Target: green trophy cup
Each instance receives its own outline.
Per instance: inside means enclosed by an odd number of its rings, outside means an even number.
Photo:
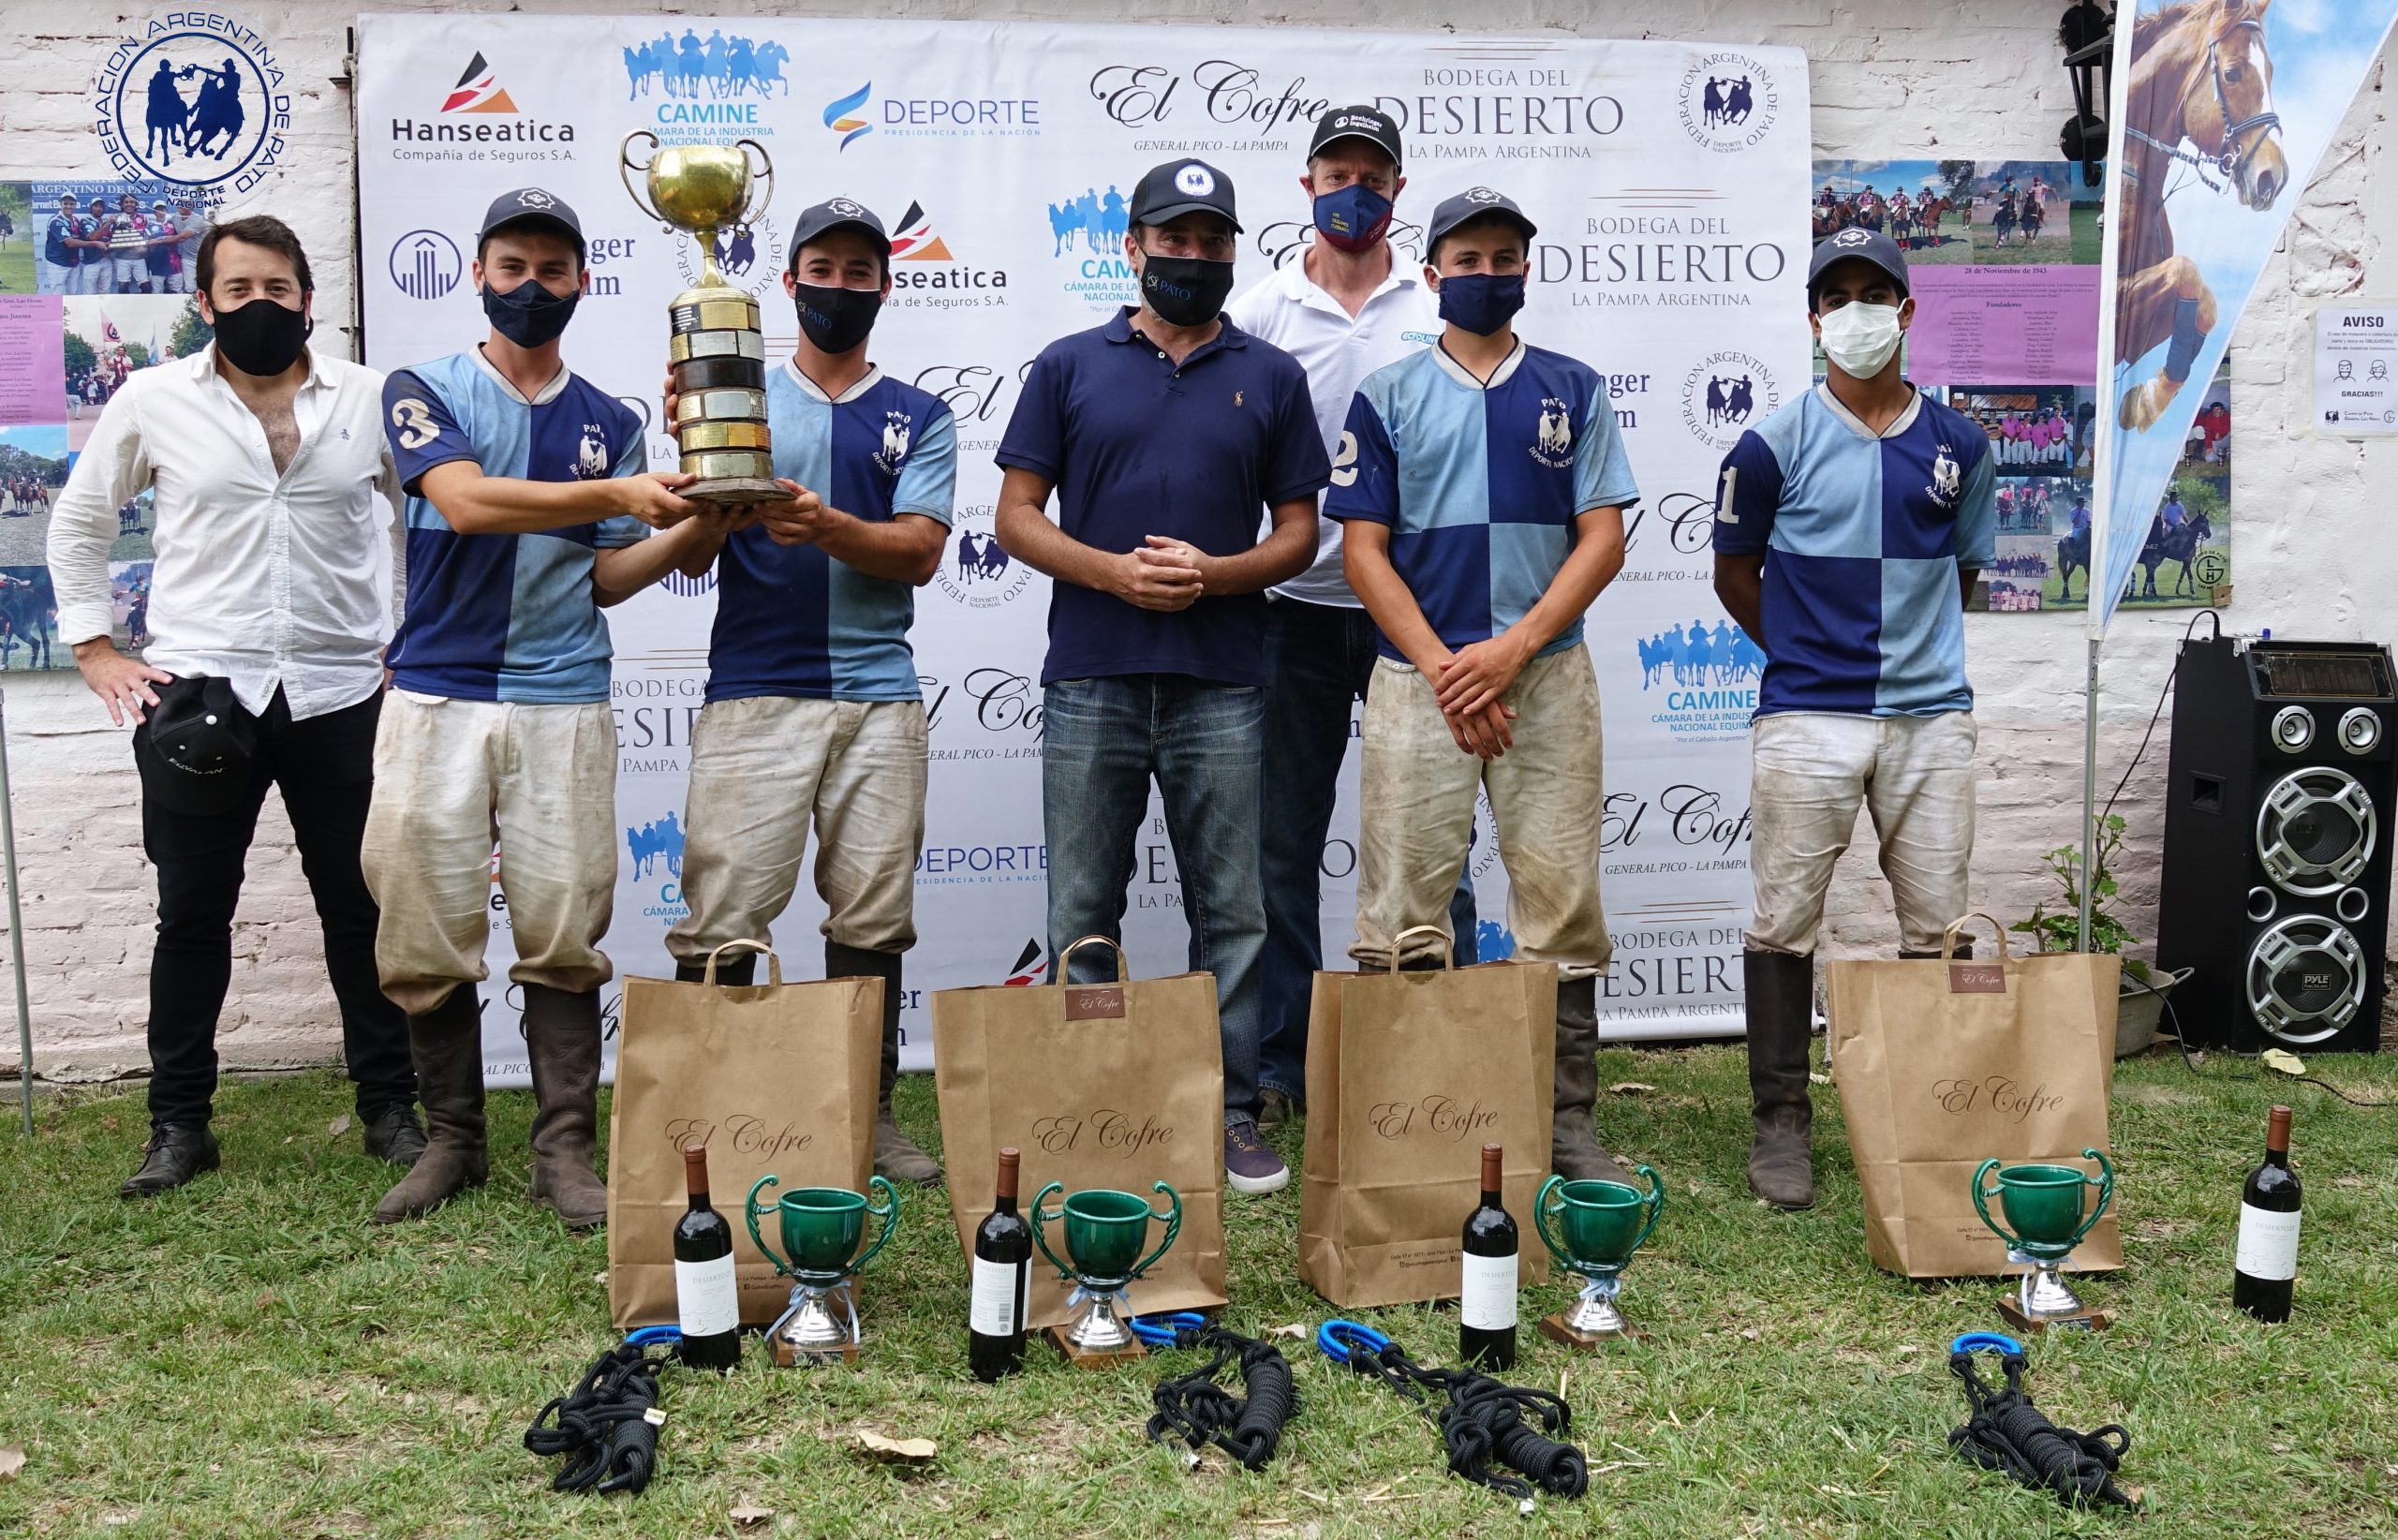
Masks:
[[[1614,1180],[1547,1178],[1535,1197],[1534,1217],[1538,1233],[1562,1269],[1580,1274],[1585,1281],[1575,1305],[1538,1323],[1543,1334],[1569,1348],[1591,1351],[1607,1340],[1627,1336],[1631,1331],[1616,1302],[1621,1272],[1653,1229],[1664,1205],[1662,1181],[1653,1168],[1641,1164],[1635,1173],[1647,1180],[1649,1192]]]
[[[789,1190],[779,1198],[781,1252],[767,1243],[760,1232],[760,1192],[780,1181],[769,1173],[751,1187],[746,1206],[748,1231],[761,1252],[775,1264],[777,1273],[795,1281],[788,1308],[767,1332],[776,1363],[784,1367],[835,1359],[855,1361],[861,1339],[851,1280],[888,1241],[896,1219],[899,1199],[891,1183],[878,1174],[869,1182],[883,1201],[878,1207],[859,1192],[829,1187]],[[881,1230],[861,1253],[859,1247],[869,1213],[881,1220]]]
[[[2114,1188],[2114,1175],[2106,1155],[2095,1148],[2085,1148],[2082,1157],[2098,1164],[2100,1175],[2095,1177],[2073,1166],[2031,1163],[2002,1167],[1998,1159],[1985,1160],[1973,1175],[1973,1199],[1983,1222],[2006,1244],[2009,1262],[2029,1265],[2015,1298],[2000,1300],[1998,1312],[2020,1331],[2036,1331],[2051,1325],[2100,1330],[2109,1324],[2104,1312],[2088,1310],[2058,1275],[2072,1251],[2109,1207]],[[1998,1174],[1997,1195],[2012,1235],[1991,1216],[1985,1181],[1994,1169]],[[2095,1206],[2088,1204],[2087,1194],[2094,1187],[2098,1193]]]
[[[1076,1312],[1068,1324],[1047,1327],[1047,1336],[1071,1361],[1081,1363],[1143,1355],[1145,1349],[1124,1323],[1130,1312],[1125,1290],[1162,1257],[1177,1237],[1182,1216],[1181,1199],[1167,1183],[1160,1179],[1151,1190],[1168,1198],[1171,1208],[1161,1214],[1138,1194],[1114,1190],[1086,1189],[1065,1198],[1060,1210],[1044,1214],[1043,1206],[1051,1194],[1063,1191],[1063,1182],[1052,1181],[1039,1191],[1029,1211],[1035,1244],[1063,1278],[1076,1281],[1068,1308]],[[1061,1261],[1047,1240],[1044,1227],[1063,1217],[1068,1261]],[[1164,1222],[1164,1236],[1145,1258],[1140,1255],[1153,1220]]]

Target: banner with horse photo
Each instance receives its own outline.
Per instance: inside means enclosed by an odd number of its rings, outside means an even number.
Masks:
[[[2230,414],[2223,365],[2229,339],[2267,259],[2398,14],[2396,0],[2139,0],[2127,37],[2119,25],[2116,44],[2118,228],[2109,234],[2114,321],[2111,378],[2105,384],[2114,434],[2104,517],[2094,540],[2090,635],[2100,636],[2124,603],[2227,601],[2229,565],[2208,548],[2228,477]]]

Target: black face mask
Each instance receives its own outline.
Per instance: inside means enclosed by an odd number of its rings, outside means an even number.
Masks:
[[[810,284],[794,278],[795,301],[800,327],[812,346],[828,354],[844,354],[864,344],[875,322],[883,298],[880,291]]]
[[[303,311],[287,307],[271,298],[260,297],[230,310],[216,310],[214,329],[218,353],[241,372],[259,377],[273,377],[284,373],[298,360],[314,327]]]
[[[562,298],[550,292],[540,282],[528,278],[512,290],[502,292],[487,285],[481,294],[483,308],[493,326],[507,339],[524,348],[537,348],[558,337],[566,328],[581,297],[579,289]]]
[[[1170,325],[1197,328],[1217,318],[1234,285],[1234,262],[1145,254],[1140,278],[1141,294],[1150,309]]]

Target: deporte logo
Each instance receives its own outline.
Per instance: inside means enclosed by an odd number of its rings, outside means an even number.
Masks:
[[[822,114],[826,127],[841,134],[840,150],[878,128],[894,137],[922,139],[1037,137],[1042,133],[1041,102],[1032,96],[875,96],[871,80],[853,91],[827,104]]]

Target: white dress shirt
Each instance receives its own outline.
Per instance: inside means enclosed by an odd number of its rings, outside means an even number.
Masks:
[[[310,370],[293,403],[301,441],[285,470],[275,471],[263,425],[218,373],[214,345],[196,355],[135,372],[105,407],[52,513],[47,552],[58,604],[59,640],[67,644],[111,633],[109,551],[118,538],[120,506],[155,488],[149,663],[171,674],[226,676],[244,707],[260,713],[280,687],[295,720],[321,715],[361,703],[381,687],[381,652],[394,631],[403,566],[398,481],[380,423],[381,374],[310,351]]]
[[[1356,388],[1368,374],[1436,342],[1443,329],[1436,298],[1423,282],[1417,266],[1393,248],[1391,271],[1353,318],[1339,302],[1306,275],[1303,252],[1235,299],[1226,312],[1240,329],[1292,354],[1302,365],[1328,454],[1340,466],[1340,439]],[[1316,557],[1308,570],[1272,590],[1276,596],[1348,608],[1361,607],[1343,575],[1341,524],[1320,516]]]

